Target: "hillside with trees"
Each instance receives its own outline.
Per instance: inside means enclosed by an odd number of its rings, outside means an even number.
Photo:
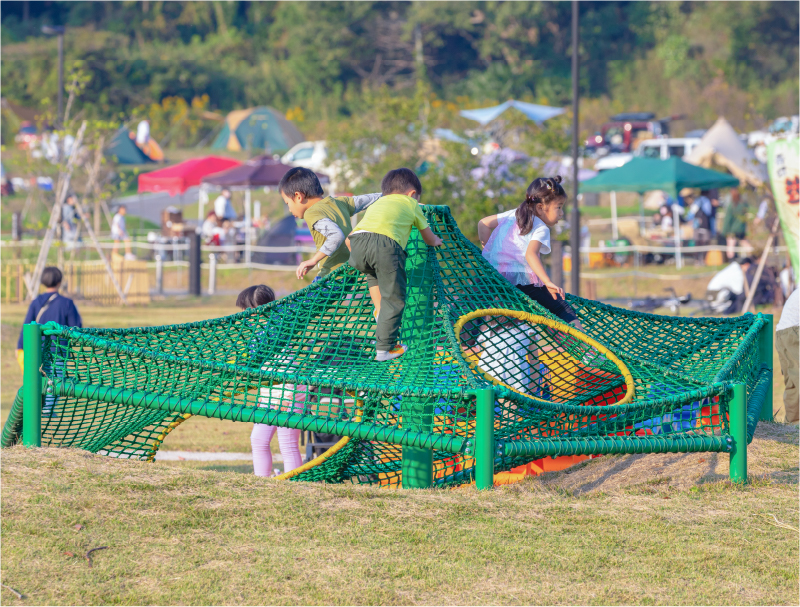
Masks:
[[[362,112],[370,91],[383,87],[398,95],[414,96],[417,83],[423,82],[436,97],[458,108],[482,106],[513,97],[561,107],[570,104],[570,2],[561,2],[75,2],[2,2],[2,96],[33,109],[55,96],[57,85],[56,41],[41,34],[41,24],[66,24],[66,69],[79,59],[92,77],[76,108],[106,118],[144,114],[159,122],[153,112],[225,110],[268,104],[288,113],[306,133],[325,132],[324,125]],[[775,117],[798,111],[798,2],[581,2],[581,58],[582,131],[591,132],[612,112],[637,110],[689,116],[676,130],[708,126],[722,114],[741,130],[759,127]],[[165,118],[163,127],[153,124],[154,135],[163,137],[171,121]],[[181,143],[201,137],[203,128]]]

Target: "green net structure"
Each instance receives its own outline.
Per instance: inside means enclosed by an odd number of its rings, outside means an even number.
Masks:
[[[496,272],[459,230],[447,207],[423,207],[432,230],[444,240],[442,248],[427,248],[415,230],[408,244],[408,291],[400,338],[410,348],[404,356],[389,362],[374,362],[374,317],[365,277],[347,264],[316,283],[268,305],[215,320],[167,326],[126,329],[76,329],[48,323],[41,330],[41,442],[47,445],[80,448],[118,458],[151,460],[167,434],[190,414],[305,429],[346,437],[334,451],[292,476],[293,480],[401,485],[405,463],[430,457],[433,483],[446,486],[472,482],[476,469],[479,395],[491,388],[491,455],[494,471],[504,471],[544,456],[609,453],[644,453],[736,450],[733,384],[745,385],[746,398],[741,417],[750,440],[763,407],[771,406],[771,319],[762,315],[720,319],[690,319],[641,314],[568,295],[589,339],[570,331]],[[22,389],[2,430],[4,447],[21,440],[24,430]]]

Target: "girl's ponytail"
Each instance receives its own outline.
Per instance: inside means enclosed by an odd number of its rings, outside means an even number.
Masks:
[[[527,189],[525,199],[516,212],[516,221],[521,235],[526,235],[533,229],[533,225],[536,214],[536,205],[540,203],[544,205],[547,205],[554,201],[566,198],[566,193],[561,185],[562,179],[560,174],[553,178],[538,178],[533,181]]]

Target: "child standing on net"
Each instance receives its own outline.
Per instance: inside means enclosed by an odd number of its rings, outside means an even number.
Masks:
[[[553,178],[537,178],[528,187],[525,200],[517,209],[486,217],[478,223],[478,237],[484,246],[482,254],[502,275],[523,292],[563,321],[582,331],[583,327],[571,306],[565,301],[563,289],[555,285],[550,279],[541,261],[540,255],[550,253],[550,230],[563,216],[563,209],[567,196],[561,184],[561,176]]]
[[[251,446],[253,455],[254,475],[268,477],[273,475],[273,461],[270,443],[277,430],[279,446],[284,464],[284,474],[300,466],[302,461],[299,449],[300,430],[255,423],[251,435]],[[288,383],[260,389],[259,405],[291,412],[302,412],[306,394],[296,392],[308,388]],[[274,301],[275,297],[273,290],[265,285],[249,286],[237,296],[236,305],[243,310],[258,307]]]
[[[423,240],[429,246],[441,246],[442,240],[432,232],[422,212],[419,202],[422,192],[422,185],[414,172],[405,167],[387,172],[381,183],[382,196],[367,209],[364,217],[346,242],[350,250],[350,265],[366,275],[371,299],[375,305],[376,329],[376,361],[386,361],[401,357],[407,350],[407,345],[397,343],[400,330],[406,295],[405,249],[413,226],[418,229]]]

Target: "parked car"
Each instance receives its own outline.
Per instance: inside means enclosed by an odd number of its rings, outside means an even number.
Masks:
[[[588,139],[585,143],[585,148],[588,153],[593,153],[599,156],[616,153],[632,153],[635,141],[645,136],[656,137],[669,135],[669,122],[682,118],[681,116],[671,116],[656,120],[654,113],[623,113],[611,117],[609,122],[602,125],[601,131]]]
[[[34,123],[29,121],[22,121],[19,132],[14,138],[18,148],[23,150],[32,149],[36,146],[37,142],[42,139],[42,135],[38,133],[38,129]]]
[[[800,116],[795,115],[790,117],[781,117],[772,122],[766,130],[760,130],[751,132],[747,137],[747,145],[754,149],[754,153],[757,159],[762,163],[766,163],[767,159],[767,154],[766,150],[769,143],[777,139],[793,136],[798,136],[800,133]]]
[[[282,163],[291,166],[301,166],[316,171],[325,173],[324,169],[327,164],[327,153],[325,141],[307,141],[296,144],[280,158]]]
[[[664,160],[674,156],[681,158],[687,157],[700,142],[702,138],[696,137],[684,137],[680,138],[665,138],[644,140],[639,145],[634,155],[649,158],[659,158]]]
[[[342,170],[341,161],[329,159],[325,140],[319,141],[306,141],[295,145],[281,157],[281,163],[291,166],[301,166],[326,175],[330,178],[330,192],[339,192],[345,186],[336,179]],[[347,176],[352,180],[352,174]]]

